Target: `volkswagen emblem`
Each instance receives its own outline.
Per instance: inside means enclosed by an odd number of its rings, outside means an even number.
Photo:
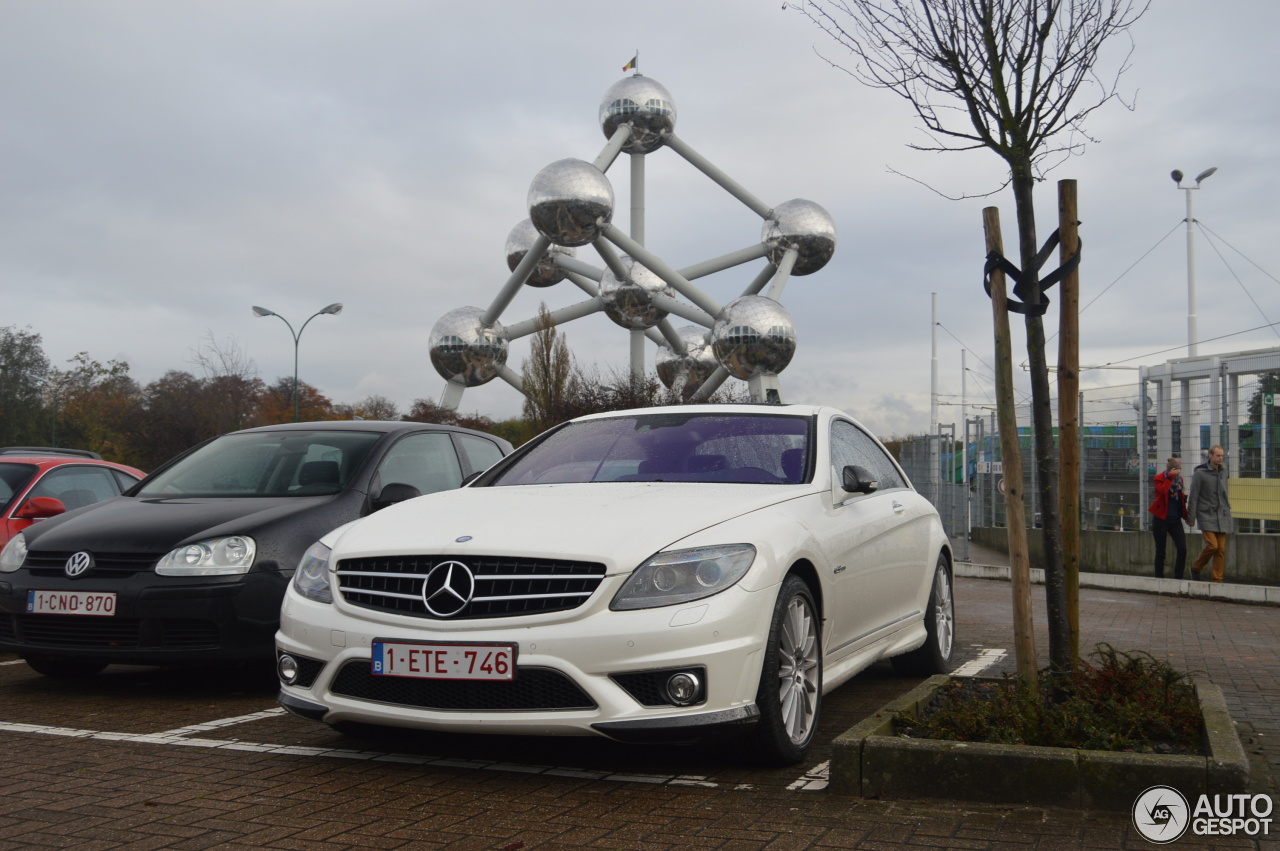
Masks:
[[[65,564],[64,571],[70,577],[78,577],[86,571],[94,566],[94,560],[91,554],[85,550],[74,554],[69,558]]]
[[[427,576],[422,589],[422,599],[428,611],[437,617],[445,618],[454,616],[462,612],[471,601],[475,591],[475,580],[470,568],[459,561],[447,561],[436,565]]]

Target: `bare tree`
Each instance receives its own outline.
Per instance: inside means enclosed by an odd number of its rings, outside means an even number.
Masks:
[[[524,420],[534,424],[539,431],[577,415],[564,410],[568,399],[574,395],[575,373],[573,359],[568,347],[566,338],[558,332],[544,303],[539,310],[538,328],[531,337],[530,356],[524,361],[522,381],[525,398],[523,408]]]
[[[1046,304],[1042,296],[1033,190],[1044,172],[1092,141],[1082,128],[1085,117],[1118,96],[1117,86],[1133,47],[1116,53],[1114,64],[1103,63],[1104,45],[1116,36],[1125,36],[1149,5],[1131,0],[799,0],[798,9],[852,54],[851,66],[827,60],[865,84],[896,93],[909,102],[931,143],[911,146],[924,151],[962,151],[988,149],[1006,161],[1015,203],[1020,274],[1014,293],[1022,299],[1027,334],[1037,468],[1044,524],[1044,547],[1051,668],[1061,671],[1071,668],[1073,653],[1064,575],[1052,414],[1042,315]]]
[[[211,408],[210,412],[215,435],[260,424],[255,421],[259,398],[266,389],[263,381],[259,378],[256,364],[233,336],[219,342],[211,330],[207,330],[196,347],[190,350],[187,362],[199,368],[204,375],[203,394]]]
[[[401,415],[396,404],[390,398],[377,394],[373,394],[353,404],[338,404],[334,406],[335,415],[343,419],[356,419],[386,421],[400,420]]]

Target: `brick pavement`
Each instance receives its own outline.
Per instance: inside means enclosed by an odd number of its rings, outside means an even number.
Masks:
[[[347,749],[356,758],[261,752],[0,730],[0,849],[202,849],[206,848],[339,849],[720,849],[1131,849],[1149,848],[1121,813],[912,801],[869,801],[789,788],[801,770],[758,771],[732,749],[629,748],[598,740],[408,735],[351,739],[290,716],[270,715],[202,733],[199,741],[225,745]],[[1081,593],[1084,646],[1106,640],[1121,649],[1144,648],[1222,686],[1253,762],[1253,787],[1279,801],[1280,755],[1280,611],[1256,606],[1087,589]],[[270,685],[199,674],[116,669],[87,683],[61,683],[40,678],[21,665],[0,667],[0,722],[54,725],[138,736],[271,708]],[[956,585],[962,661],[1010,644],[1008,583],[963,578]],[[839,729],[915,684],[880,664],[830,696],[816,761]],[[1187,837],[1174,847],[1277,849],[1280,842]],[[460,759],[419,764],[387,761],[391,752],[397,760],[422,754],[508,762],[484,769]],[[602,767],[651,777],[648,782],[600,779]],[[1035,589],[1039,651],[1045,653],[1042,589]],[[547,773],[547,765],[571,766],[584,776]],[[994,670],[1013,670],[1008,656]]]

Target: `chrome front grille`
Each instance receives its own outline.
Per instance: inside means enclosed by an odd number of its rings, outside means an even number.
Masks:
[[[336,571],[340,592],[346,602],[366,608],[425,618],[447,620],[510,617],[570,610],[584,604],[604,579],[604,564],[551,559],[473,556],[412,555],[340,560]],[[428,607],[423,589],[436,566],[446,570],[450,561],[464,567],[474,581],[468,585],[459,572],[458,589],[462,596],[446,593],[442,599],[444,604]],[[433,584],[439,584],[441,574],[437,574]]]

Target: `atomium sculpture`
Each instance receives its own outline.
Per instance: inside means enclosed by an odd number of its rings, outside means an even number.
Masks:
[[[529,217],[512,228],[505,245],[510,276],[488,308],[466,307],[449,312],[434,325],[429,342],[431,362],[447,383],[442,406],[456,409],[466,388],[480,386],[498,376],[521,391],[522,377],[506,365],[510,341],[537,332],[545,320],[539,317],[504,326],[498,319],[524,285],[547,289],[567,279],[586,294],[587,299],[549,312],[550,323],[558,325],[599,312],[631,333],[631,374],[643,375],[646,338],[657,345],[656,368],[660,380],[687,400],[706,399],[730,377],[747,382],[755,401],[782,401],[778,376],[794,358],[797,342],[795,323],[779,299],[790,277],[817,273],[833,257],[837,233],[828,211],[810,200],[793,199],[772,207],[753,196],[675,134],[676,106],[664,86],[637,73],[611,86],[600,103],[599,118],[607,143],[593,162],[565,158],[543,168],[532,181],[526,198]],[[664,148],[671,150],[762,218],[758,244],[678,270],[644,246],[645,157]],[[761,260],[765,263],[736,298],[722,305],[694,284],[693,280]],[[606,173],[621,153],[630,155],[630,234],[612,225],[616,193]],[[598,267],[577,257],[574,249],[591,245],[603,265]],[[669,319],[674,315],[695,324],[674,329]]]

